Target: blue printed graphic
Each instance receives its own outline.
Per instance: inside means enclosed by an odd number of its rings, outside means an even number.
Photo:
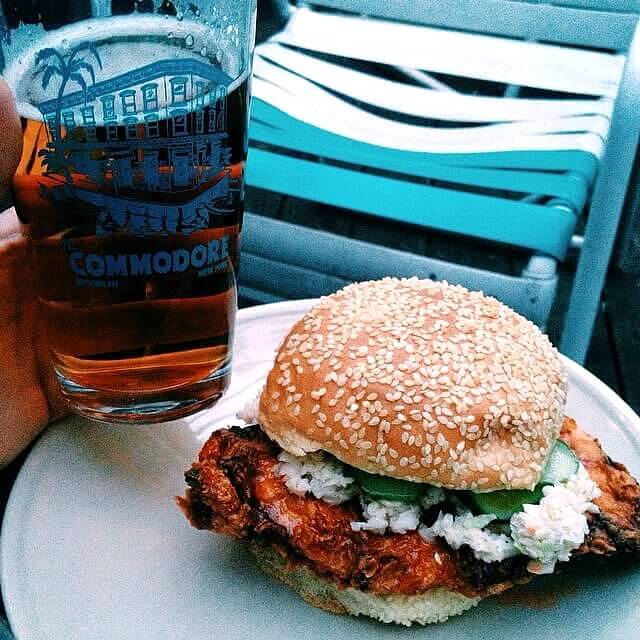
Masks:
[[[141,236],[187,234],[213,226],[215,217],[233,212],[240,190],[240,180],[230,172],[231,153],[227,131],[227,88],[232,80],[218,68],[195,59],[161,60],[97,83],[96,72],[104,67],[98,50],[93,43],[85,43],[64,54],[54,49],[42,49],[35,59],[45,90],[56,79],[58,83],[57,97],[38,104],[47,128],[49,143],[40,153],[47,180],[40,186],[44,196],[61,201],[70,197],[86,202],[96,221],[95,235],[101,236],[121,232],[131,233]]]

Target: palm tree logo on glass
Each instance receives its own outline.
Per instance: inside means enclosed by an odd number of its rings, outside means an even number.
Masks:
[[[84,72],[88,73],[93,84],[96,80],[95,71],[92,65],[78,55],[83,51],[88,51],[95,59],[100,69],[103,68],[100,56],[94,43],[82,43],[65,56],[54,48],[45,48],[38,53],[35,60],[35,64],[39,68],[38,72],[43,72],[42,83],[43,89],[47,89],[53,77],[58,76],[61,80],[56,103],[55,127],[56,139],[61,139],[61,105],[67,84],[71,81],[80,85],[85,93],[85,105],[86,99],[87,83],[83,74]]]
[[[42,195],[58,203],[73,200],[82,202],[86,217],[95,221],[95,232],[98,237],[121,232],[142,236],[184,234],[219,226],[221,218],[236,210],[241,197],[240,177],[229,168],[232,156],[227,129],[227,91],[232,79],[219,69],[194,59],[161,59],[130,71],[108,76],[96,43],[86,42],[68,50],[45,47],[35,57],[36,75],[41,76],[42,89],[57,88],[57,96],[38,103],[49,141],[39,152],[43,169]]]

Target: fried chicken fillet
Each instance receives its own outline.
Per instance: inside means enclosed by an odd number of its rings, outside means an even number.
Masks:
[[[476,559],[468,546],[454,551],[442,539],[425,540],[415,531],[400,534],[388,532],[384,535],[352,530],[349,523],[362,519],[361,507],[357,499],[340,505],[333,505],[308,495],[303,497],[290,493],[275,469],[279,449],[256,425],[245,428],[229,428],[214,432],[202,449],[198,460],[185,474],[188,491],[176,501],[194,527],[252,541],[276,549],[290,567],[302,565],[342,587],[352,587],[378,595],[416,595],[441,586],[469,597],[483,597],[501,592],[516,583],[528,581],[532,576],[526,571],[527,557],[518,556],[498,562],[484,562]],[[581,547],[573,553],[574,557],[588,555],[640,554],[640,487],[623,465],[613,461],[603,452],[598,440],[581,430],[571,418],[565,418],[560,437],[577,455],[603,494],[595,501],[601,512],[589,515],[589,533]]]

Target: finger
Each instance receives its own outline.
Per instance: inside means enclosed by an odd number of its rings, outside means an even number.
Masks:
[[[28,243],[21,231],[20,224],[15,209],[11,208],[0,214],[0,301],[0,369],[12,368],[5,358],[16,350],[17,337],[13,340],[11,348],[7,348],[5,340],[9,337],[2,324],[7,325],[6,315],[20,316],[22,324],[18,331],[25,349],[17,350],[23,353],[18,359],[17,369],[28,370],[30,361],[23,351],[35,352],[38,361],[39,383],[48,404],[48,415],[44,412],[40,399],[41,391],[29,391],[31,398],[38,396],[37,401],[30,400],[30,412],[27,416],[22,408],[21,420],[31,421],[22,435],[27,441],[49,422],[59,419],[69,413],[69,406],[61,394],[55,373],[51,363],[51,358],[37,305],[36,289],[33,272],[29,266]],[[14,455],[19,454],[21,440],[14,435],[13,439],[19,444],[11,449]],[[20,296],[11,293],[17,289],[10,281],[19,283]],[[2,438],[0,438],[0,468],[2,463]],[[2,388],[3,375],[0,370],[0,396]],[[6,409],[0,408],[0,419]],[[17,385],[23,392],[26,385]],[[15,324],[15,317],[8,324]],[[8,394],[10,405],[12,396]]]
[[[29,266],[29,252],[27,243],[18,233],[18,223],[15,213],[11,210],[0,215],[0,324],[0,468],[18,455],[46,424],[49,417],[49,408],[42,388],[34,344],[39,313],[34,292],[33,274]]]
[[[10,189],[11,179],[19,163],[22,151],[22,136],[20,120],[11,91],[5,81],[0,77],[0,199],[0,211],[4,210],[10,203]]]

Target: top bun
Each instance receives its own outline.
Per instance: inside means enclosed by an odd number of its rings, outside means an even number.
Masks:
[[[551,448],[561,429],[566,395],[566,377],[556,350],[535,325],[493,298],[457,286],[425,280],[388,278],[378,281],[353,284],[323,299],[295,324],[283,342],[260,399],[258,417],[262,429],[285,450],[297,456],[323,449],[348,465],[376,474],[460,490],[486,492],[503,489],[530,489],[537,484]]]

